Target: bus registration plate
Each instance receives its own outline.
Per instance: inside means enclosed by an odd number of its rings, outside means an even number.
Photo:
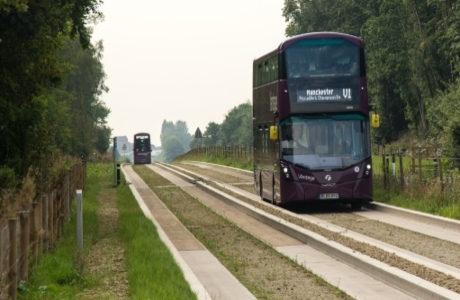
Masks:
[[[337,193],[326,193],[322,194],[319,194],[319,199],[339,199],[339,194]]]

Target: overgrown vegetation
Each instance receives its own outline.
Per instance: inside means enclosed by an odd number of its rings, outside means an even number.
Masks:
[[[432,180],[420,180],[418,174],[413,174],[406,178],[404,185],[401,185],[399,179],[394,177],[390,177],[389,183],[384,187],[383,175],[374,175],[374,201],[380,202],[419,211],[441,216],[460,220],[460,199],[458,196],[460,192],[460,182],[446,183],[442,183],[436,179]]]
[[[90,274],[85,274],[86,257],[91,250],[92,245],[98,241],[98,224],[97,212],[99,208],[97,197],[101,190],[108,187],[106,179],[108,172],[107,166],[98,166],[98,168],[88,168],[88,174],[87,185],[83,195],[83,221],[84,225],[83,246],[82,250],[77,250],[77,242],[76,235],[77,229],[75,209],[72,210],[71,219],[66,225],[64,235],[55,247],[53,251],[40,257],[37,268],[31,269],[28,282],[22,282],[19,286],[19,298],[24,300],[31,299],[75,299],[75,296],[79,291],[98,283],[96,278],[92,278]],[[74,208],[76,204],[73,200]]]

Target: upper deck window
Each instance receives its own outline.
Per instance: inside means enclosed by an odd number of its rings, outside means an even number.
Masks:
[[[258,63],[254,64],[253,69],[253,77],[254,75],[253,83],[253,87],[261,86],[278,80],[279,78],[278,55],[274,55]]]
[[[287,75],[288,79],[297,78],[320,77],[333,77],[338,76],[355,77],[359,76],[359,69],[360,71],[359,60],[360,54],[358,46],[344,39],[332,38],[334,39],[319,39],[301,40],[286,49],[286,53]]]

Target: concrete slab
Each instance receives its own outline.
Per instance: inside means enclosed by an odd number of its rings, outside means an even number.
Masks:
[[[402,216],[391,214],[385,212],[370,210],[363,208],[362,212],[354,212],[354,213],[364,217],[376,220],[385,223],[404,228],[418,233],[445,240],[458,244],[460,244],[460,233],[458,230],[447,227],[444,227],[443,230],[439,230],[439,226],[431,224],[425,224],[421,221],[416,221],[406,218]]]
[[[209,251],[180,251],[180,253],[192,271],[197,276],[212,299],[257,299],[245,289],[241,289],[241,285],[237,279],[224,267],[220,263]]]
[[[369,276],[357,271],[357,270],[326,255],[306,245],[295,246],[277,247],[276,250],[284,254],[313,272],[318,276],[324,278],[328,282],[347,292],[347,294],[357,299],[387,300],[390,299],[407,300],[415,298],[400,291],[393,289]]]

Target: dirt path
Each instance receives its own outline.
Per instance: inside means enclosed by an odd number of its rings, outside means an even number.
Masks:
[[[128,294],[128,279],[126,270],[124,254],[125,246],[122,241],[117,235],[119,232],[120,222],[117,207],[117,198],[115,189],[104,189],[98,197],[100,208],[98,212],[99,224],[99,228],[98,239],[92,247],[88,257],[86,259],[85,273],[90,274],[91,278],[100,282],[92,288],[87,289],[81,294],[77,296],[77,299],[129,299]]]

